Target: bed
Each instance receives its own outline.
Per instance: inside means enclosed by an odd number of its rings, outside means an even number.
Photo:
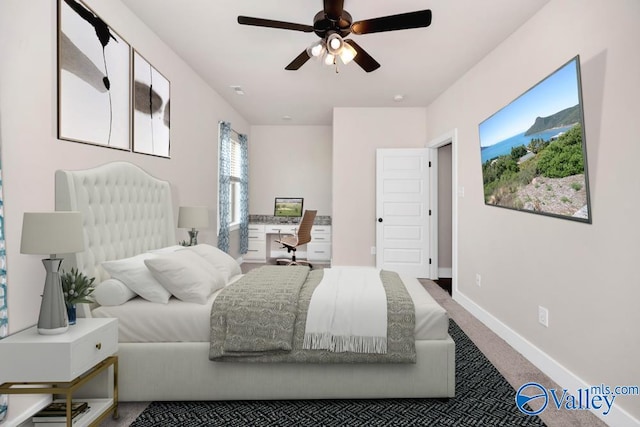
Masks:
[[[447,398],[455,396],[455,344],[447,332],[448,319],[444,311],[415,278],[401,276],[415,306],[416,316],[415,363],[254,363],[216,362],[209,360],[208,312],[210,305],[190,303],[171,298],[167,304],[158,304],[136,297],[122,304],[109,306],[85,305],[78,307],[78,315],[86,317],[119,317],[119,398],[123,401],[324,399],[365,398]],[[81,211],[84,215],[85,251],[65,256],[65,268],[75,267],[96,279],[99,287],[109,279],[103,267],[107,262],[135,257],[153,251],[162,251],[175,245],[176,233],[170,184],[151,176],[135,165],[124,162],[114,162],[93,169],[55,172],[56,210]],[[187,313],[189,318],[177,321],[173,318],[176,312]],[[227,278],[230,282],[238,280],[238,275]],[[178,323],[188,325],[180,330]]]

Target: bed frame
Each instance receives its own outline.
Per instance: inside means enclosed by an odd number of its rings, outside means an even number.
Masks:
[[[450,336],[443,340],[416,341],[417,364],[298,364],[213,362],[208,359],[209,342],[156,343],[119,343],[119,400],[132,401],[320,399],[379,398],[449,398],[455,395],[455,345]],[[148,250],[174,245],[176,241],[170,184],[151,176],[135,165],[124,162],[115,162],[92,169],[56,172],[56,210],[71,210],[84,212],[85,252],[65,256],[65,267],[76,267],[99,282],[106,277],[99,264],[104,261],[130,257]],[[79,316],[90,317],[92,307],[83,304]]]

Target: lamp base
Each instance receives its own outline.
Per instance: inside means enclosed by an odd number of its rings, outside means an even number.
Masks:
[[[195,228],[189,231],[188,232],[188,233],[190,237],[190,246],[194,246],[198,244],[197,241],[198,230],[196,230]]]
[[[52,329],[37,328],[38,334],[45,335],[54,335],[61,334],[67,332],[68,328],[68,324],[67,326],[58,328]]]
[[[52,335],[65,333],[68,329],[68,318],[59,271],[62,264],[63,260],[59,258],[48,258],[42,260],[44,266],[46,271],[46,279],[41,304],[37,328],[39,334],[48,335]]]

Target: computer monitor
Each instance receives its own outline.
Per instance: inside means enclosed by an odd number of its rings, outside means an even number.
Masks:
[[[274,217],[301,217],[303,212],[303,198],[277,197],[276,196],[274,206]]]

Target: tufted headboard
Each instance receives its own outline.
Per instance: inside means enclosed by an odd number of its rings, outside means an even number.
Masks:
[[[137,166],[126,162],[114,162],[90,169],[74,171],[57,170],[55,174],[55,206],[58,211],[79,211],[83,213],[85,248],[84,252],[65,256],[64,269],[76,267],[90,277],[96,277],[96,284],[103,280],[105,274],[99,266],[104,261],[130,257],[146,251],[176,244],[170,184],[166,181],[156,179]]]

